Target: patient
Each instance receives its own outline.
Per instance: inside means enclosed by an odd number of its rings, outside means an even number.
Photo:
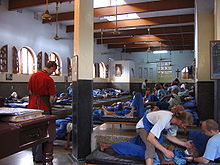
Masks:
[[[145,158],[144,154],[145,152],[145,145],[144,145],[140,142],[137,143],[138,140],[139,142],[138,136],[134,138],[129,142],[123,142],[117,143],[107,144],[103,142],[99,142],[99,146],[101,151],[105,151],[107,148],[111,148],[117,153],[123,155],[128,155],[136,157],[138,157],[142,160],[146,159]],[[187,161],[186,157],[190,155],[192,156],[196,156],[199,155],[199,150],[194,147],[191,149],[183,150],[175,149],[174,145],[170,145],[166,148],[171,151],[175,154],[174,158],[170,159],[167,158],[161,151],[157,150],[156,151],[156,155],[154,159],[154,163],[161,164],[186,164],[187,162]]]
[[[109,111],[104,107],[106,106],[102,106],[102,110],[103,110],[105,115],[111,115],[115,114],[122,115],[126,115],[128,117],[132,117],[136,116],[137,117],[141,117],[145,114],[146,110],[144,106],[144,103],[143,98],[141,94],[142,93],[136,93],[133,100],[131,104],[131,110],[128,106],[125,110],[125,108],[121,102],[117,104],[117,111]]]

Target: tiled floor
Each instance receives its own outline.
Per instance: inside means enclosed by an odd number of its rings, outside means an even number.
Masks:
[[[104,137],[113,141],[117,140],[121,139],[118,137],[122,137],[122,140],[128,138],[135,136],[135,125],[122,125],[122,127],[121,128],[119,124],[114,125],[114,130],[112,129],[112,125],[110,124],[105,124],[95,127],[92,136],[92,149],[96,148],[97,147],[96,142],[97,137],[101,138]],[[56,140],[54,143],[54,157],[53,161],[54,165],[82,165],[85,163],[83,162],[75,162],[70,158],[71,150],[65,150],[64,147],[66,141],[60,140]],[[37,165],[37,163],[34,163],[33,160],[31,149],[30,149],[12,155],[3,159],[0,160],[0,165]]]
[[[53,161],[54,165],[82,165],[85,163],[83,162],[75,162],[71,159],[69,155],[71,152],[71,150],[65,150],[63,146],[64,146],[65,141],[57,140],[56,140],[54,144],[54,157]],[[31,149],[23,151],[22,151],[0,160],[0,165],[38,165],[38,164],[33,162],[33,159]]]
[[[95,127],[92,136],[92,147],[91,145],[92,150],[96,148],[97,146],[97,141],[103,141],[107,143],[126,141],[135,136],[136,136],[135,125],[124,125],[120,126],[119,124],[114,124],[112,128],[112,124],[103,124]],[[82,165],[85,163],[83,162],[77,162],[72,160],[70,156],[71,152],[71,150],[65,150],[64,147],[65,143],[66,145],[66,141],[62,140],[56,140],[54,143],[54,159],[53,161],[54,165]],[[30,149],[15,154],[13,155],[0,160],[0,165],[37,165],[37,164],[33,162],[32,153]]]

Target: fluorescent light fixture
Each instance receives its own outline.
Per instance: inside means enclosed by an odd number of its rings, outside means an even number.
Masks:
[[[116,4],[119,5],[128,4],[123,0],[94,0],[93,3],[94,8],[97,8],[111,6],[115,6]]]
[[[153,51],[153,54],[157,54],[168,53],[168,51],[166,50],[160,50],[158,51]]]
[[[125,20],[132,19],[136,19],[141,18],[136,14],[138,13],[131,13],[133,14],[129,14],[117,15],[117,20]],[[113,16],[104,16],[103,18],[108,20],[109,21],[115,21],[116,20],[116,16],[115,15]]]

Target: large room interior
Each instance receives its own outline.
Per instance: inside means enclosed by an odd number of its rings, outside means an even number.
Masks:
[[[0,0],[0,84],[1,98],[9,98],[14,91],[20,98],[28,96],[27,84],[31,75],[44,68],[48,61],[55,61],[58,67],[52,77],[55,83],[56,90],[59,94],[65,92],[71,83],[73,94],[71,102],[66,109],[64,105],[54,107],[54,113],[58,119],[64,118],[68,115],[72,116],[72,122],[75,130],[68,137],[71,142],[65,151],[66,137],[64,141],[56,140],[54,149],[55,155],[54,164],[79,164],[69,160],[73,157],[78,160],[84,160],[96,147],[97,137],[106,135],[123,139],[123,133],[129,132],[129,136],[133,136],[135,132],[135,125],[116,125],[113,129],[113,124],[95,123],[93,117],[94,107],[106,106],[119,101],[128,101],[131,97],[133,91],[141,92],[142,82],[147,79],[147,85],[152,91],[156,83],[169,84],[177,77],[181,82],[195,87],[196,110],[200,120],[213,119],[220,123],[219,105],[218,100],[220,96],[218,68],[218,57],[213,57],[219,55],[220,25],[220,0],[215,0],[95,0]],[[94,97],[94,89],[119,89],[127,94],[121,98],[101,99]],[[33,164],[30,149],[22,151],[20,155],[11,156],[0,160],[0,164],[22,164],[22,160],[27,154],[29,164]],[[217,45],[216,52],[212,48]],[[61,161],[57,160],[66,157]]]

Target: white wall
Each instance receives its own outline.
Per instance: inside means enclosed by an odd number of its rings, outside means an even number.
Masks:
[[[112,61],[111,64],[111,68],[113,68],[111,74],[112,82],[130,82],[130,61],[121,61],[117,60],[119,61]],[[115,74],[116,70],[115,66],[118,64],[122,66],[122,72],[121,76],[116,76]]]
[[[125,60],[130,60],[134,61],[135,70],[135,74],[134,78],[139,78],[139,68],[142,68],[142,78],[144,79],[147,77],[144,77],[144,68],[153,68],[153,74],[152,72],[153,78],[151,81],[155,82],[157,78],[157,74],[156,63],[147,63],[147,61],[150,62],[155,62],[159,60],[160,58],[164,58],[167,62],[168,61],[171,59],[173,66],[172,65],[173,75],[171,76],[176,77],[176,69],[178,69],[180,70],[187,66],[188,66],[192,65],[194,57],[194,52],[192,51],[172,51],[170,56],[170,52],[169,52],[165,54],[154,54],[150,52],[148,54],[148,58],[147,56],[147,52],[135,53],[131,53],[123,54],[122,59]]]
[[[96,40],[94,38],[94,63],[98,63],[103,62],[106,64],[110,62],[108,61],[112,59],[117,60],[118,58],[118,61],[121,53],[121,50],[117,49],[108,49],[106,44],[96,44]]]
[[[2,3],[0,7],[0,47],[1,47],[7,44],[9,46],[8,53],[8,63],[9,73],[11,73],[12,67],[12,62],[11,49],[14,45],[18,50],[23,46],[27,46],[33,49],[37,56],[40,51],[49,53],[54,52],[58,53],[61,57],[62,63],[62,74],[67,74],[67,57],[71,57],[73,53],[73,39],[66,39],[57,41],[53,40],[55,33],[55,23],[51,24],[42,24],[40,17],[39,20],[34,19],[34,14],[27,9],[23,10],[21,14],[16,11],[7,11],[7,0],[1,0]],[[95,63],[103,62],[108,66],[113,61],[126,61],[128,60],[133,61],[134,74],[133,78],[141,82],[142,82],[142,79],[139,79],[138,70],[141,66],[142,69],[143,79],[145,79],[144,74],[144,68],[153,68],[153,72],[152,74],[153,78],[152,81],[156,81],[156,64],[146,64],[147,58],[146,53],[121,53],[121,49],[107,49],[107,45],[105,44],[100,45],[96,44],[96,40],[94,40],[94,54],[93,58]],[[173,51],[171,54],[173,65],[173,76],[174,78],[176,73],[175,71],[177,68],[182,69],[183,67],[191,65],[194,58],[194,52],[190,51]],[[72,38],[73,34],[65,32],[65,26],[61,26],[59,29],[59,36],[63,38]],[[160,59],[160,55],[156,55],[151,53],[150,52],[148,60],[153,61]],[[114,74],[114,66],[111,66],[109,70],[110,74]],[[161,55],[164,58],[170,58],[170,53],[166,54]],[[128,71],[132,69],[128,67],[127,73],[132,74]],[[104,54],[99,53],[104,51]]]
[[[59,54],[61,58],[62,62],[62,73],[67,75],[67,57],[71,57],[73,53],[72,38],[72,33],[65,33],[65,26],[61,28],[59,26],[59,36],[64,38],[68,38],[70,39],[59,40],[57,41],[53,39],[55,32],[55,23],[51,24],[42,24],[41,18],[37,19],[39,20],[34,19],[34,13],[26,9],[22,10],[22,14],[16,11],[7,11],[7,0],[2,0],[2,3],[0,7],[0,47],[1,47],[7,44],[9,49],[8,50],[8,63],[9,73],[12,69],[12,60],[11,49],[14,45],[18,50],[23,47],[27,46],[33,49],[36,55],[41,51],[49,53],[55,52]]]
[[[130,63],[130,72],[129,70],[130,77],[132,82],[141,82],[145,79],[148,79],[150,83],[151,82],[157,82],[162,80],[158,80],[157,69],[157,64],[155,63],[147,63],[147,61],[150,62],[154,62],[159,61],[160,58],[164,58],[167,62],[171,60],[173,67],[172,65],[172,70],[173,72],[172,77],[175,78],[177,74],[176,71],[178,69],[180,70],[187,66],[191,66],[193,62],[194,58],[194,51],[173,51],[163,54],[154,54],[151,52],[149,52],[147,57],[147,52],[135,53],[121,53],[121,49],[107,49],[107,48],[106,44],[101,45],[93,44],[95,45],[94,54],[94,62],[99,62],[97,63],[103,62],[109,65],[111,61],[131,61],[134,63]],[[114,65],[113,65],[111,66],[110,67],[110,71],[111,77],[115,78],[114,77]],[[132,75],[131,67],[134,71],[134,75]],[[142,70],[142,74],[141,75],[139,74],[140,70]],[[105,53],[101,55],[100,52],[105,52]],[[148,77],[146,77],[146,72],[148,73]]]

